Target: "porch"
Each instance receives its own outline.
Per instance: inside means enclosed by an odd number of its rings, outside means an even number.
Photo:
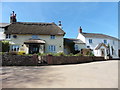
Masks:
[[[24,43],[28,49],[27,52],[29,54],[41,53],[45,53],[45,41],[40,39],[30,39],[24,42]]]

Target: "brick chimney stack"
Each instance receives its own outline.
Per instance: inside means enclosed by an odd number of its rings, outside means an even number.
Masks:
[[[10,17],[10,23],[12,23],[17,22],[16,15],[13,10],[12,13]]]
[[[82,33],[82,29],[80,25],[79,32],[80,33]]]

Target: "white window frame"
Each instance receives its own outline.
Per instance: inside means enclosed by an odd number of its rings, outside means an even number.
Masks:
[[[55,35],[50,35],[50,39],[55,39],[56,38]]]
[[[90,44],[94,42],[93,41],[92,39],[89,39],[89,42]]]
[[[104,42],[104,44],[108,44],[107,43],[107,40],[102,41]],[[105,41],[106,41],[106,42],[105,42]]]
[[[19,51],[20,47],[19,45],[12,45],[11,47],[11,51]]]
[[[49,45],[49,52],[55,52],[56,50],[56,46],[54,45]]]
[[[79,48],[78,45],[76,45],[74,46],[76,51],[80,49]]]
[[[6,34],[6,39],[11,39],[11,34]]]

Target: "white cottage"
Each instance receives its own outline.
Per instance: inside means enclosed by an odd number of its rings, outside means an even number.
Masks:
[[[82,28],[80,26],[78,37],[77,35],[77,39],[79,39],[84,42],[86,46],[88,49],[92,49],[93,52],[95,56],[101,56],[107,58],[107,56],[111,56],[113,58],[119,58],[120,56],[120,47],[118,46],[118,42],[120,42],[120,40],[114,37],[108,35],[95,33],[86,33],[82,32]]]

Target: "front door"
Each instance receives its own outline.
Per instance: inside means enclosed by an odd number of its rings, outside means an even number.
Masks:
[[[101,49],[101,56],[104,57],[105,55],[105,50],[103,49]]]
[[[30,44],[29,47],[29,54],[32,54],[39,53],[39,45],[37,44]]]

